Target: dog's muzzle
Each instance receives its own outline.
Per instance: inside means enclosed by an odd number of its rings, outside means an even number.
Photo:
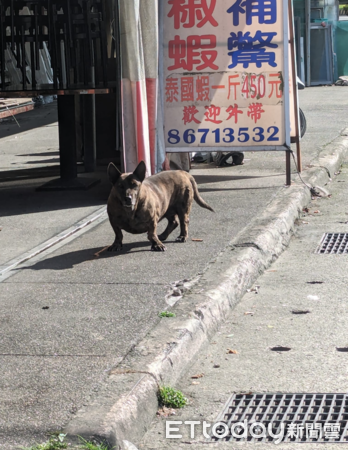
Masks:
[[[135,198],[134,200],[131,196],[127,196],[125,199],[124,203],[125,207],[129,208],[133,208],[131,209],[134,210],[135,202]]]

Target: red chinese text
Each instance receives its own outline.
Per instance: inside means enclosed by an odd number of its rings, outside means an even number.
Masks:
[[[183,120],[185,125],[188,123],[194,122],[198,124],[201,123],[195,116],[198,112],[199,112],[195,106],[185,106],[183,110]]]
[[[212,123],[218,124],[222,123],[222,120],[218,120],[217,117],[220,116],[221,110],[221,108],[213,105],[209,106],[205,106],[206,111],[207,110],[204,115],[205,115],[205,121],[214,122]]]
[[[249,110],[247,113],[248,117],[250,117],[254,121],[256,125],[257,121],[261,119],[261,115],[265,112],[262,108],[263,105],[260,103],[253,103],[249,105]]]
[[[237,73],[236,75],[232,75],[228,77],[228,101],[230,98],[231,94],[231,90],[233,87],[234,99],[235,101],[237,98],[237,86],[240,86],[241,83],[237,81],[235,81],[235,79],[239,79],[239,75]]]
[[[172,103],[175,102],[173,101],[178,102],[179,89],[178,86],[178,78],[168,78],[166,81],[165,93],[166,97],[166,102]]]
[[[226,111],[229,115],[226,120],[230,120],[230,119],[234,118],[234,123],[237,124],[238,120],[238,114],[243,114],[243,111],[238,109],[238,105],[236,104],[233,105],[235,106],[229,106],[226,110]]]
[[[207,4],[207,0],[201,0],[198,4],[196,0],[171,0],[168,2],[172,7],[167,17],[174,17],[174,28],[179,30],[182,23],[184,28],[192,28],[196,25],[198,29],[202,27],[208,22],[215,27],[219,26],[217,22],[214,18],[213,15],[217,0],[210,0],[210,5]]]
[[[180,38],[177,34],[174,39],[170,41],[168,50],[169,58],[174,60],[173,65],[169,66],[167,70],[172,70],[183,69],[189,71],[197,70],[200,71],[209,68],[213,70],[218,70],[219,68],[215,63],[218,54],[217,50],[212,50],[216,48],[216,35],[189,36],[186,41]]]
[[[271,73],[273,74],[269,74],[270,79],[272,77],[274,79],[271,79],[268,82],[269,85],[271,85],[271,91],[269,97],[270,99],[273,94],[273,93],[275,90],[276,98],[282,98],[282,92],[280,89],[280,85],[282,84],[281,75],[278,73]]]
[[[197,95],[196,100],[199,101],[209,101],[210,99],[210,83],[209,76],[198,76],[197,80],[196,81],[196,93]]]
[[[181,80],[181,102],[187,101],[192,102],[194,101],[194,81],[193,77],[182,77]]]

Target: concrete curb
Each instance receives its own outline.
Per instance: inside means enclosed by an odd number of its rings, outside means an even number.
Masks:
[[[158,408],[157,393],[159,385],[174,385],[189,366],[199,352],[203,350],[230,312],[260,275],[279,256],[289,243],[295,224],[304,206],[308,204],[311,198],[310,190],[301,183],[288,188],[282,188],[267,206],[263,213],[241,232],[209,266],[201,275],[200,280],[180,301],[175,308],[176,317],[171,319],[163,319],[138,346],[131,351],[117,368],[110,371],[108,378],[99,391],[68,425],[66,430],[70,437],[79,435],[89,439],[93,437],[107,442],[112,448],[125,449],[124,440],[137,444],[149,426]],[[339,169],[344,159],[348,154],[348,128],[342,135],[326,146],[320,157],[312,163],[312,168],[304,172],[303,177],[309,186],[325,186]]]
[[[0,106],[0,120],[6,118],[15,116],[19,114],[27,112],[32,110],[35,108],[35,104],[32,100],[28,100],[21,104],[15,104],[15,100],[13,104],[9,103],[4,105],[5,106]]]

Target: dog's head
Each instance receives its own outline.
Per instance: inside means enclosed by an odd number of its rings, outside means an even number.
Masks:
[[[129,208],[133,211],[136,206],[141,184],[145,178],[146,172],[146,165],[142,160],[132,174],[130,173],[123,174],[119,171],[113,163],[110,163],[108,167],[108,175],[111,182],[113,186],[115,194],[125,208]]]

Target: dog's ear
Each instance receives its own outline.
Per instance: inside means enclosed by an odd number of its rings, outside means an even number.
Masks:
[[[136,168],[133,173],[136,178],[141,182],[145,179],[146,173],[146,166],[144,161],[141,161]]]
[[[118,180],[121,175],[121,173],[116,167],[113,163],[110,163],[108,167],[107,171],[109,178],[110,182],[114,185]]]

